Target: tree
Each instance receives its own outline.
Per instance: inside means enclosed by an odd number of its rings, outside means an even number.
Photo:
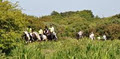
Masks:
[[[56,11],[54,11],[50,14],[53,15],[58,15],[60,14]]]
[[[94,18],[94,16],[91,10],[82,10],[84,11],[80,11],[76,12],[80,15],[78,16],[88,19]]]

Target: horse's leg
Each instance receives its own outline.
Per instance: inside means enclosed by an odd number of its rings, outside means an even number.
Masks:
[[[81,37],[82,36],[78,35],[78,39],[81,39]]]
[[[47,38],[43,38],[44,41],[47,41]]]
[[[34,38],[32,36],[30,40],[32,43],[34,40]]]
[[[33,38],[29,33],[30,39],[29,41],[32,42],[33,40]]]
[[[83,35],[81,35],[81,38],[83,38]]]
[[[49,40],[49,36],[47,35],[46,35],[48,40]]]
[[[78,35],[78,41],[80,39],[80,35]]]
[[[25,36],[25,43],[28,43],[28,39],[29,41],[28,37]]]
[[[43,37],[42,33],[41,35],[41,39],[44,40]]]
[[[52,40],[51,35],[52,34],[48,34],[47,37],[48,40]]]
[[[53,34],[52,33],[53,38],[52,39],[56,41],[57,39],[57,37]]]

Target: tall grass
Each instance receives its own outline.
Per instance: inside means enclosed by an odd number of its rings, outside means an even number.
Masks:
[[[101,41],[95,40],[93,41],[87,38],[86,38],[79,40],[74,39],[70,38],[64,38],[64,40],[60,40],[56,42],[56,41],[39,42],[37,42],[31,43],[27,45],[20,44],[20,46],[13,50],[7,58],[12,59],[119,59],[120,57],[120,42],[119,40],[109,41],[111,40],[105,41]]]

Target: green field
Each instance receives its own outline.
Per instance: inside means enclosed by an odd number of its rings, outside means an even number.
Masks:
[[[23,45],[25,44],[19,44],[19,47],[16,48],[12,50],[13,51],[9,54],[10,55],[5,57],[5,58],[12,59],[119,59],[120,57],[120,42],[119,40],[115,40],[111,41],[112,40],[103,41],[95,40],[93,41],[87,38],[84,38],[80,40],[78,40],[70,38],[63,38],[62,40],[56,41],[50,41],[40,42],[36,42]],[[3,57],[4,59],[4,56]]]

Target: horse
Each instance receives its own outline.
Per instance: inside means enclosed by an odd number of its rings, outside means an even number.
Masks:
[[[29,33],[26,31],[24,31],[22,37],[23,38],[26,40],[26,43],[31,42]]]
[[[49,40],[54,40],[52,39],[57,40],[57,37],[55,32],[51,33],[50,31],[50,35],[49,33],[47,37]]]
[[[39,40],[37,41],[41,41],[41,39],[38,33],[37,32],[33,32],[32,35],[32,39],[33,37],[34,41]]]
[[[76,34],[76,38],[79,39],[81,39],[83,37],[83,33],[84,32],[80,31]]]
[[[47,41],[47,36],[43,34],[42,36],[42,40],[45,41]]]

